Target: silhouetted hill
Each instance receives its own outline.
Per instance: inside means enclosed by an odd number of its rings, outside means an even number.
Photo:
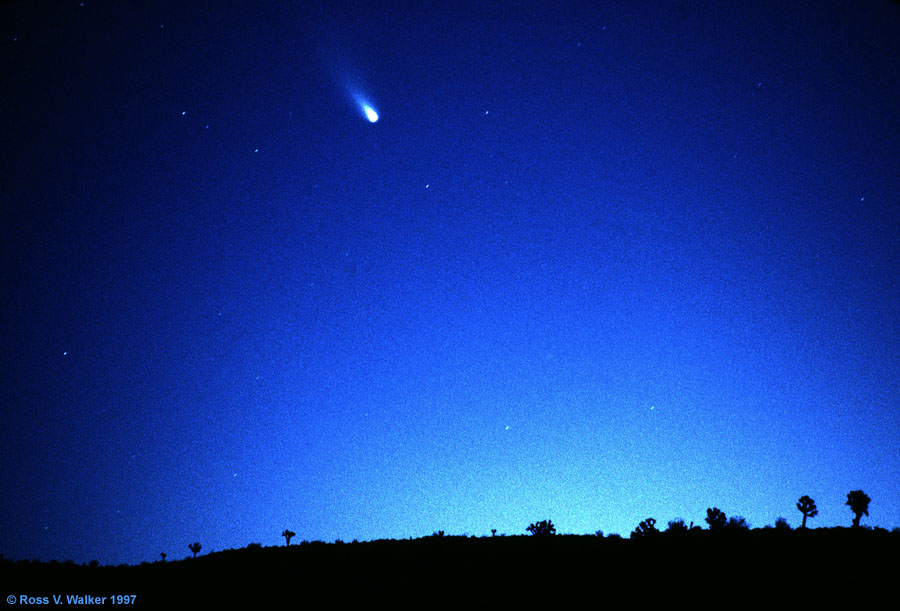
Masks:
[[[431,604],[439,601],[471,604],[476,601],[504,603],[578,600],[586,594],[599,602],[611,602],[624,596],[648,605],[683,600],[724,604],[754,600],[763,603],[801,601],[833,602],[852,595],[855,600],[875,599],[896,590],[896,577],[900,562],[900,533],[878,530],[834,528],[799,531],[759,530],[718,533],[697,530],[679,535],[664,533],[641,539],[604,538],[589,536],[428,537],[414,540],[385,540],[345,544],[314,542],[284,547],[247,547],[178,561],[147,563],[138,566],[92,567],[55,563],[3,562],[0,575],[4,595],[49,597],[70,594],[110,595],[137,594],[137,604],[162,608],[172,604],[215,603],[312,602],[324,595],[326,603],[360,603],[383,600],[404,606]]]

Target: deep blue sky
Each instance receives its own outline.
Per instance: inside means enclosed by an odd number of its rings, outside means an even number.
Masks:
[[[871,498],[869,525],[900,527],[900,8],[890,1],[832,2],[485,3],[437,5],[389,2],[8,2],[0,5],[0,97],[3,308],[0,452],[0,550],[6,557],[130,563],[186,555],[193,540],[210,550],[280,542],[285,527],[310,540],[397,538],[432,534],[524,534],[528,523],[549,518],[565,533],[628,533],[645,517],[701,522],[711,505],[761,528],[781,516],[798,525],[797,499],[805,493],[819,503],[813,527],[851,524],[846,492],[862,488]],[[382,116],[375,124],[366,121],[352,95],[365,95]]]

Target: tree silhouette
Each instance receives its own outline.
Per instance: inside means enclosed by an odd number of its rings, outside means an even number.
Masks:
[[[642,521],[632,533],[631,538],[649,537],[659,533],[658,529],[655,526],[656,520],[653,518],[647,518],[646,520]]]
[[[868,506],[871,499],[861,490],[848,492],[846,504],[850,507],[855,516],[853,520],[853,527],[859,527],[859,523],[862,515],[868,516]]]
[[[808,496],[804,495],[798,500],[797,507],[803,515],[803,520],[801,526],[805,530],[807,517],[814,517],[817,515],[818,511],[814,500]]]
[[[165,552],[161,552],[160,555],[163,563],[164,562],[165,562],[167,556]]]
[[[197,554],[198,553],[199,553],[202,547],[200,543],[196,542],[189,545],[189,549],[193,552],[193,557],[195,558]]]
[[[709,530],[719,530],[723,528],[727,525],[727,519],[726,514],[717,508],[707,508],[707,516],[705,520],[709,526]]]
[[[290,546],[290,539],[297,535],[296,534],[288,529],[285,529],[281,535],[281,536],[285,537],[286,541],[286,546]]]
[[[667,533],[679,534],[683,534],[688,532],[688,528],[685,524],[683,519],[677,518],[668,522],[667,527]]]
[[[540,522],[530,524],[526,530],[534,536],[548,536],[556,534],[556,530],[555,527],[550,520],[545,520]]]

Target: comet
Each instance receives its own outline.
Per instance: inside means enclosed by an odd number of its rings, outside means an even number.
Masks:
[[[376,123],[379,119],[379,115],[377,111],[368,100],[366,97],[359,93],[351,93],[352,96],[355,102],[366,119],[371,123]]]
[[[379,116],[377,112],[369,104],[364,104],[362,107],[363,113],[364,111],[366,117],[371,123],[375,123],[379,120]]]

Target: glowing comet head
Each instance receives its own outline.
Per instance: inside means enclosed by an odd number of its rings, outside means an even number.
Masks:
[[[379,120],[379,115],[365,96],[357,92],[350,92],[357,106],[362,112],[364,116],[369,122],[374,123]]]
[[[379,116],[377,112],[373,108],[367,104],[364,104],[362,107],[364,113],[366,117],[371,123],[375,123],[379,120]]]

